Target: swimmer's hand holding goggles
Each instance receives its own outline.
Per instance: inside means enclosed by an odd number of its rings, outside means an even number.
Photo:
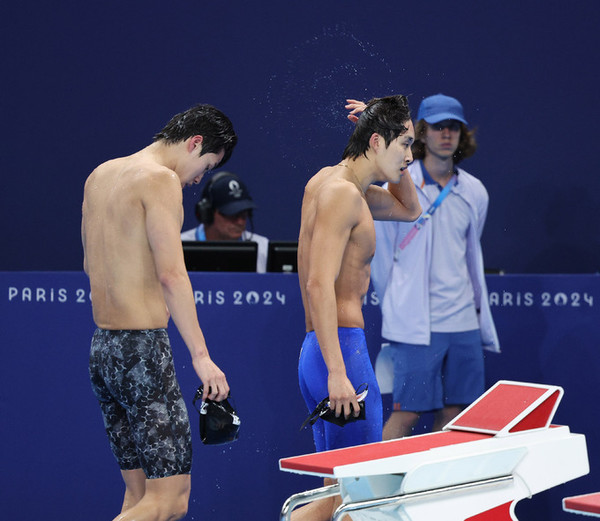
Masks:
[[[312,413],[305,420],[300,428],[301,431],[308,424],[313,425],[319,418],[342,427],[348,423],[365,419],[365,399],[368,393],[368,385],[364,383],[357,388],[356,392],[357,400],[359,404],[360,411],[358,416],[351,414],[346,418],[343,414],[336,416],[335,411],[330,408],[330,404],[329,397],[324,398],[316,407]]]
[[[199,426],[201,441],[207,445],[218,445],[232,442],[238,439],[241,421],[235,410],[228,400],[231,396],[219,402],[208,399],[201,401],[200,409],[196,406],[196,402],[202,398],[203,392],[202,384],[197,390],[193,400],[193,404],[200,416],[199,421]]]

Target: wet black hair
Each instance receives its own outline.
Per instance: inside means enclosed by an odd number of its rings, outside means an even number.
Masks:
[[[201,151],[200,155],[211,153],[218,153],[223,149],[224,155],[222,160],[216,167],[224,165],[230,157],[237,142],[237,136],[229,119],[223,112],[208,104],[198,104],[172,117],[162,130],[154,136],[154,141],[163,141],[169,144],[178,143],[196,135],[201,135],[203,138]]]
[[[342,159],[350,158],[355,159],[361,155],[365,155],[369,147],[369,141],[373,133],[377,133],[383,137],[387,146],[399,136],[405,133],[408,129],[405,124],[411,119],[408,101],[405,95],[395,95],[370,100],[356,123],[355,128],[342,155]]]

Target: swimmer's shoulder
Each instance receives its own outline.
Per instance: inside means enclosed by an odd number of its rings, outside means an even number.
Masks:
[[[327,167],[321,170],[315,177],[319,176],[316,180],[314,187],[314,196],[319,205],[331,205],[337,207],[350,205],[354,207],[361,206],[363,199],[362,193],[353,182],[347,179],[346,172],[344,168],[337,165],[333,167]]]
[[[319,171],[310,179],[305,188],[305,192],[313,193],[317,195],[326,194],[332,192],[350,195],[356,191],[353,184],[346,179],[344,175],[345,171],[344,167],[338,165],[333,166],[328,166],[323,168]]]
[[[96,189],[104,184],[114,182],[113,179],[118,177],[118,173],[123,170],[124,166],[127,164],[126,159],[128,158],[118,158],[114,159],[111,159],[104,162],[97,166],[90,174],[86,180],[85,187],[86,191],[92,188]]]
[[[86,183],[93,182],[136,186],[140,188],[151,188],[156,185],[162,187],[169,186],[174,189],[181,189],[180,181],[177,175],[173,170],[162,164],[154,160],[147,154],[138,152],[132,155],[109,160],[103,163],[96,168],[89,177]]]

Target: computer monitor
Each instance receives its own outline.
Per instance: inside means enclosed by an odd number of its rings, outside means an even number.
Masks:
[[[256,242],[250,241],[182,241],[185,264],[188,271],[256,272],[257,264],[257,254],[258,246]]]
[[[267,272],[279,272],[290,273],[297,272],[297,261],[298,241],[269,241],[267,263]]]

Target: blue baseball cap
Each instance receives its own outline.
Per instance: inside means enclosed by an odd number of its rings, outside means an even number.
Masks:
[[[424,119],[427,123],[434,124],[448,119],[457,120],[465,124],[468,124],[464,117],[464,112],[463,107],[457,99],[441,94],[437,94],[423,99],[419,107],[417,119],[419,120]]]
[[[209,198],[214,209],[218,210],[221,214],[229,216],[234,215],[245,210],[254,210],[257,206],[251,197],[247,187],[237,175],[227,172],[218,172],[205,187],[203,194],[203,198]]]

